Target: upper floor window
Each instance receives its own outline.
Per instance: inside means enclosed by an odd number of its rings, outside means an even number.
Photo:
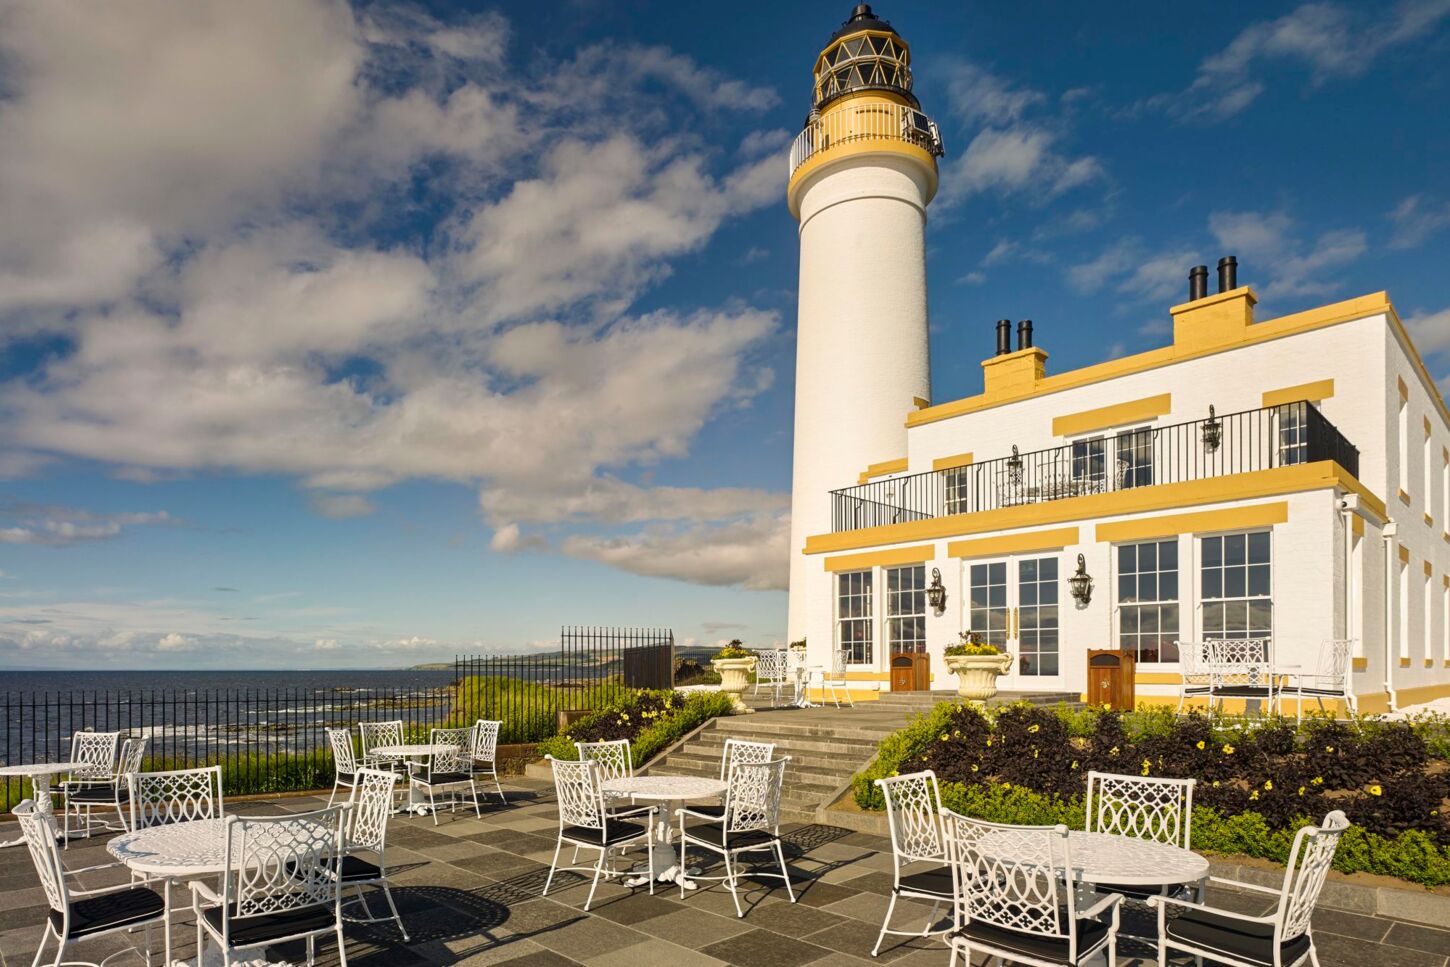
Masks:
[[[945,514],[950,515],[970,512],[970,475],[973,468],[969,466],[949,468],[944,474]]]
[[[1306,463],[1308,459],[1307,409],[1304,403],[1292,403],[1277,407],[1277,422],[1278,448],[1279,464],[1285,466]]]
[[[1176,539],[1117,546],[1118,637],[1120,650],[1135,654],[1139,662],[1176,662],[1178,658],[1177,642],[1179,635],[1178,543]]]
[[[1073,480],[1084,492],[1096,492],[1104,489],[1106,481],[1106,450],[1104,438],[1100,436],[1087,439],[1073,441],[1071,445],[1071,475]]]
[[[886,568],[886,632],[888,652],[924,652],[926,648],[926,585],[924,564]]]
[[[873,573],[869,570],[841,573],[837,575],[837,646],[846,653],[846,662],[856,664],[870,664],[874,662],[874,650]]]
[[[1118,432],[1116,439],[1116,454],[1119,487],[1126,488],[1152,485],[1153,481],[1153,435],[1151,429],[1146,427]]]
[[[1208,638],[1267,638],[1272,634],[1272,569],[1270,533],[1266,531],[1207,536],[1200,541],[1203,621],[1203,637]]]

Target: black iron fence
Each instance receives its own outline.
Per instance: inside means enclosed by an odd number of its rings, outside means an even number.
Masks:
[[[669,688],[673,685],[674,636],[669,628],[566,627],[561,630],[559,649],[524,655],[487,655],[459,656],[455,662],[459,716],[503,721],[502,741],[535,741],[555,734],[561,712],[592,710],[603,707],[631,688]]]
[[[832,530],[837,532],[1155,485],[1205,479],[1325,460],[1335,460],[1352,475],[1359,475],[1359,452],[1311,403],[1303,401],[1160,427],[1125,431],[1077,441],[1063,446],[1007,456],[956,468],[880,480],[832,492]]]

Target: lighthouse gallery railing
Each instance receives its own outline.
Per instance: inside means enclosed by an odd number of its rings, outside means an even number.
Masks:
[[[857,105],[846,104],[812,117],[794,141],[790,153],[790,171],[791,175],[809,159],[836,146],[870,140],[886,140],[914,144],[934,155],[942,154],[941,140],[936,125],[925,114],[906,105],[870,99]]]

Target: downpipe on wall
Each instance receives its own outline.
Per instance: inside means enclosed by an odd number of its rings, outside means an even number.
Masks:
[[[1397,696],[1393,683],[1393,669],[1397,664],[1397,655],[1392,654],[1395,637],[1393,633],[1395,617],[1395,605],[1398,599],[1394,583],[1395,565],[1397,556],[1393,548],[1394,540],[1397,536],[1397,523],[1391,518],[1387,518],[1382,530],[1382,539],[1384,543],[1385,577],[1385,610],[1384,659],[1385,663],[1384,688],[1387,694],[1389,711],[1398,711]]]

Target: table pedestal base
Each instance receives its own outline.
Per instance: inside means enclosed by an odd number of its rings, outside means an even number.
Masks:
[[[679,852],[669,843],[656,840],[651,846],[656,882],[673,883],[689,891],[697,890],[698,886],[690,877],[699,876],[700,867],[681,868],[679,864]],[[634,887],[646,885],[649,881],[649,863],[638,863],[630,870],[631,876],[622,881],[625,886]]]

